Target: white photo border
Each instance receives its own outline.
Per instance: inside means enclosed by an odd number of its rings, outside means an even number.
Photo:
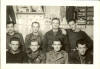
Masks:
[[[99,45],[100,39],[100,33],[99,29],[100,23],[99,24],[100,20],[99,22],[100,16],[99,17],[100,13],[100,4],[99,6],[100,2],[98,1],[74,1],[58,0],[42,0],[40,1],[36,0],[38,1],[34,0],[36,1],[32,0],[25,0],[27,1],[23,0],[22,1],[20,0],[2,0],[1,3],[2,1],[1,6],[1,69],[35,69],[33,68],[40,69],[52,69],[50,68],[57,69],[81,69],[79,68],[84,69],[99,69],[100,67],[99,68],[100,64],[100,54],[99,56],[100,48],[100,43]],[[94,32],[93,30],[94,34],[93,32],[94,38],[94,60],[93,64],[6,64],[6,6],[9,5],[28,5],[26,6],[31,5],[37,5],[52,6],[93,6],[94,8]]]

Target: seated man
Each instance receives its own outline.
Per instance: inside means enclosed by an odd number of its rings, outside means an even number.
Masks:
[[[43,53],[40,49],[40,45],[38,41],[32,40],[31,41],[28,51],[29,49],[28,54],[28,62],[31,63],[38,64],[45,63],[45,54],[43,54]]]
[[[66,63],[67,65],[68,61],[68,53],[67,53],[63,50],[61,50],[62,45],[60,41],[58,40],[54,40],[52,46],[54,49],[53,50],[48,52],[47,54],[46,52],[46,63],[49,64],[65,64]]]
[[[79,40],[78,40],[76,44],[77,44],[77,51],[75,51],[69,55],[69,63],[74,64],[92,64],[93,62],[93,55],[89,54],[91,53],[87,51],[89,50],[87,43],[87,42],[82,39],[81,39]]]
[[[19,38],[14,37],[10,39],[10,44],[9,45],[10,49],[6,52],[6,62],[9,63],[27,63],[27,54],[25,53],[19,49],[20,47],[20,42]]]

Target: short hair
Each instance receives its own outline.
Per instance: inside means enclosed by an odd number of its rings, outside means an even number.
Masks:
[[[31,46],[31,42],[37,42],[39,46],[40,44],[41,43],[37,40],[34,40],[34,39],[30,41],[30,44]]]
[[[18,41],[20,45],[20,39],[16,37],[12,37],[10,40],[10,44],[12,41]]]
[[[58,39],[54,39],[52,42],[53,45],[54,43],[54,41],[58,41],[62,44],[61,45],[63,44],[62,41],[63,40]]]
[[[86,40],[82,39],[80,39],[76,41],[76,45],[78,48],[78,44],[84,45],[85,44],[88,49],[88,42],[87,44]]]
[[[32,22],[31,26],[33,27],[33,24],[38,24],[39,28],[40,26],[39,22]]]
[[[58,18],[53,18],[52,21],[54,20],[58,20],[60,25],[60,19]]]
[[[68,21],[68,25],[69,23],[69,22],[74,21],[76,24],[76,20],[75,19],[71,19],[69,20]]]

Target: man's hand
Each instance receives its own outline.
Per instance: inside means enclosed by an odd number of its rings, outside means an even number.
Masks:
[[[62,34],[66,35],[67,33],[65,29],[61,29],[62,33]]]

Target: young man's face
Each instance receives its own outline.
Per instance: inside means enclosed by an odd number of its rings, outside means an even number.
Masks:
[[[74,21],[70,21],[69,24],[70,28],[73,30],[75,30],[76,26],[76,25]]]
[[[31,42],[30,49],[34,52],[38,50],[40,46],[39,47],[38,42]]]
[[[54,41],[52,46],[54,49],[54,51],[58,52],[58,50],[59,52],[62,46],[60,41]]]
[[[14,30],[14,25],[12,24],[7,24],[7,31],[8,33],[12,33]]]
[[[52,28],[54,29],[58,29],[59,27],[59,23],[60,25],[59,20],[53,20],[52,23]]]
[[[19,47],[19,41],[11,41],[10,46],[10,47],[12,51],[17,51]]]
[[[84,56],[87,50],[86,44],[81,45],[83,44],[78,44],[78,48],[77,49],[80,55]]]
[[[36,23],[35,22],[32,26],[32,29],[34,33],[37,33],[39,30],[39,25]]]

